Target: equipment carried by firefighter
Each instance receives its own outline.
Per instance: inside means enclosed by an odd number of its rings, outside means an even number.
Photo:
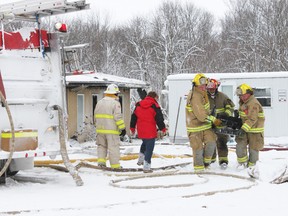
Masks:
[[[238,135],[240,129],[241,129],[243,122],[242,124],[242,120],[239,116],[238,110],[235,110],[234,112],[234,116],[221,115],[217,115],[217,119],[220,119],[222,122],[223,128],[214,128],[215,132],[221,134],[234,135]]]

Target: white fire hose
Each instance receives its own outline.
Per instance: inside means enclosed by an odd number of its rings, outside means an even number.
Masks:
[[[56,110],[58,110],[59,126],[59,135],[60,147],[60,151],[65,167],[66,167],[73,178],[77,186],[81,186],[84,184],[81,178],[78,174],[78,172],[75,167],[74,167],[70,161],[67,151],[65,139],[64,126],[64,122],[63,111],[61,107],[57,105],[55,105],[52,107]]]
[[[11,113],[6,100],[3,95],[1,91],[0,90],[0,95],[1,101],[3,104],[5,108],[9,119],[11,131],[12,136],[10,142],[10,151],[9,156],[5,164],[0,172],[0,176],[2,176],[6,171],[10,164],[12,160],[13,152],[14,154],[15,142],[15,132],[14,125]]]

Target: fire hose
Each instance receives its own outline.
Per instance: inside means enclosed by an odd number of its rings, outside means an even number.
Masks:
[[[110,185],[114,187],[130,189],[152,189],[161,188],[182,187],[187,187],[192,186],[196,184],[203,184],[208,182],[210,180],[204,175],[212,175],[228,177],[244,180],[245,180],[252,183],[247,186],[239,187],[236,188],[219,190],[204,192],[193,194],[185,195],[181,197],[186,198],[188,198],[200,196],[208,196],[213,195],[219,193],[223,193],[232,192],[245,189],[249,189],[252,187],[257,185],[257,181],[255,179],[236,175],[230,174],[221,173],[213,172],[205,172],[201,173],[189,172],[177,172],[175,173],[158,173],[148,174],[120,179],[110,181]],[[159,185],[139,186],[119,185],[118,183],[126,181],[130,181],[140,179],[147,178],[160,177],[167,176],[171,176],[174,175],[196,175],[203,180],[197,183],[176,184],[168,185]]]
[[[10,164],[12,160],[13,152],[14,154],[15,142],[15,132],[14,125],[11,113],[8,105],[6,100],[1,91],[0,92],[0,96],[1,102],[4,106],[5,108],[9,119],[11,131],[12,137],[11,136],[10,149],[9,147],[10,151],[9,156],[1,171],[0,172],[0,177],[5,173]]]
[[[61,107],[57,105],[55,105],[52,107],[56,110],[58,110],[59,126],[59,132],[60,148],[60,152],[65,166],[73,178],[77,186],[81,186],[84,184],[81,178],[78,174],[78,172],[72,164],[69,159],[69,157],[67,151],[65,139],[64,126],[65,125],[64,122],[63,111]]]
[[[69,159],[70,163],[72,163],[79,162],[75,165],[75,169],[78,170],[82,167],[84,167],[101,170],[107,171],[118,172],[140,172],[144,170],[140,168],[132,168],[114,169],[107,167],[99,167],[99,166],[88,163],[86,162],[96,162],[99,160],[96,158],[87,158],[85,159]],[[40,161],[35,161],[34,163],[34,167],[46,167],[54,169],[60,171],[65,172],[69,172],[68,169],[62,166],[56,164],[63,164],[63,160],[44,160]],[[188,163],[183,163],[165,166],[160,167],[156,168],[152,168],[152,170],[162,170],[171,169],[175,168],[179,166],[183,166],[193,163],[191,162],[186,162]],[[156,154],[158,155],[153,155],[153,158],[160,158],[158,157],[165,158],[188,158],[193,156],[191,155],[162,155]],[[137,159],[138,158],[138,154],[130,154],[128,155],[124,155],[120,157],[120,160],[124,160],[124,161]],[[115,174],[113,175],[117,175],[121,176],[119,174]],[[126,176],[129,174],[123,174]]]

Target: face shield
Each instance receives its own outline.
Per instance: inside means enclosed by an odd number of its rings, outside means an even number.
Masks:
[[[207,80],[206,77],[201,77],[199,80],[199,84],[202,85],[206,84],[205,85],[207,84]]]
[[[213,96],[216,94],[217,87],[216,83],[215,83],[211,81],[210,81],[207,86],[207,90],[210,95]]]
[[[241,88],[237,88],[235,93],[238,97],[239,96],[243,95],[242,90]]]

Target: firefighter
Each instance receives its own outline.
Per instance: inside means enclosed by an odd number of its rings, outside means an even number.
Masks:
[[[125,136],[126,132],[125,125],[122,116],[121,109],[121,105],[119,101],[118,95],[120,92],[118,86],[114,84],[110,84],[104,92],[104,96],[97,104],[95,108],[95,112],[96,132],[96,139],[98,158],[98,166],[106,167],[106,158],[109,152],[109,160],[111,168],[121,168],[119,161],[120,159],[120,136]]]
[[[135,129],[137,127],[138,137],[142,139],[142,144],[141,144],[139,156],[137,164],[139,165],[143,165],[143,172],[146,173],[152,172],[151,167],[151,157],[152,157],[155,144],[155,139],[157,136],[157,126],[164,136],[166,132],[166,127],[164,121],[163,115],[160,107],[157,101],[158,99],[158,95],[155,91],[150,91],[144,99],[137,103],[133,113],[131,117],[130,128],[132,135],[135,133]]]
[[[208,84],[207,87],[208,96],[210,105],[211,115],[215,116],[219,118],[223,117],[232,116],[233,114],[234,109],[235,105],[234,104],[228,96],[222,92],[218,91],[218,87],[220,86],[220,82],[214,79],[210,79]],[[217,137],[217,141],[216,143],[217,145],[218,159],[221,169],[226,169],[228,164],[228,150],[227,143],[229,139],[229,135],[221,134],[217,134],[216,132]],[[212,158],[212,162],[216,162],[216,151],[215,151]],[[221,127],[220,125],[219,128]]]
[[[256,165],[256,163],[259,159],[259,151],[263,148],[264,144],[264,123],[265,119],[263,109],[259,101],[255,98],[253,94],[253,90],[248,84],[242,84],[236,88],[236,93],[239,98],[239,114],[242,120],[243,124],[235,140],[237,144],[236,143],[236,148],[237,160],[239,164],[238,168],[239,167],[248,167],[248,172],[250,176],[257,178],[259,175]],[[247,153],[247,146],[249,150],[249,156]]]
[[[204,171],[206,167],[208,169],[212,159],[212,157],[216,147],[216,136],[212,129],[212,123],[216,126],[221,125],[221,121],[212,115],[210,115],[210,106],[208,97],[206,87],[208,80],[204,74],[198,73],[200,74],[196,74],[192,82],[193,85],[187,97],[186,110],[186,123],[187,133],[193,152],[193,156],[194,172]]]

